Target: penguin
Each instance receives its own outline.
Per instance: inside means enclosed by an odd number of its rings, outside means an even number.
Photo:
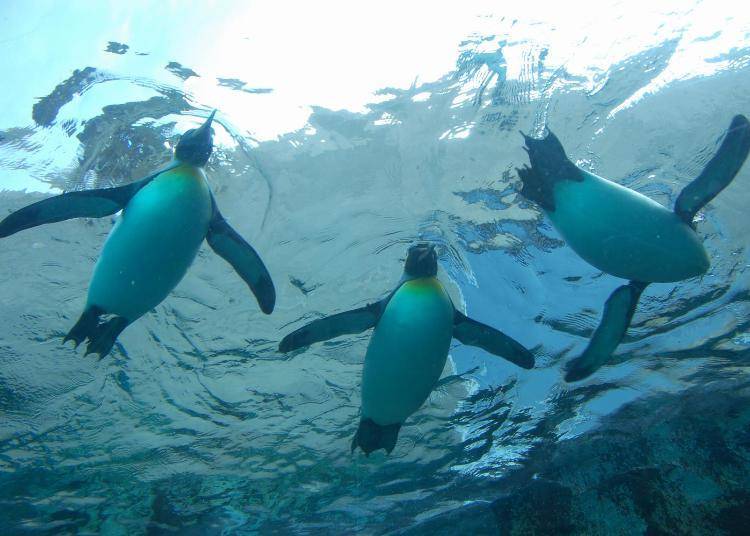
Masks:
[[[679,195],[672,210],[635,191],[581,169],[569,160],[560,141],[550,130],[544,139],[533,139],[522,133],[531,165],[517,170],[522,183],[521,194],[541,207],[567,244],[583,259],[601,271],[630,281],[615,290],[606,301],[602,318],[583,353],[566,365],[565,380],[571,382],[584,379],[606,363],[623,338],[630,324],[640,296],[649,283],[682,281],[706,273],[710,266],[709,257],[696,230],[693,220],[697,212],[729,185],[742,166],[750,150],[750,125],[744,116],[738,114],[733,119],[719,148],[697,178],[687,185]]]
[[[86,354],[98,354],[100,359],[109,354],[119,334],[130,324],[160,303],[181,280],[192,263],[204,238],[211,248],[229,263],[249,286],[264,313],[271,314],[275,303],[275,289],[270,275],[258,254],[224,219],[209,188],[204,168],[212,152],[213,144],[211,125],[215,114],[215,109],[201,127],[184,132],[176,146],[173,159],[167,166],[141,179],[120,187],[69,192],[40,201],[12,213],[0,222],[0,239],[39,225],[75,218],[99,218],[123,211],[108,236],[94,269],[83,313],[63,341],[73,340],[76,347],[88,339]]]
[[[352,453],[359,446],[367,456],[380,447],[390,454],[395,446],[400,428],[409,416],[423,404],[437,383],[445,364],[452,338],[502,357],[523,368],[530,369],[534,366],[534,355],[514,339],[491,327],[467,317],[455,309],[444,287],[437,278],[437,256],[434,246],[426,243],[417,243],[409,248],[401,280],[386,298],[359,308],[318,319],[285,336],[278,347],[285,353],[342,335],[359,333],[374,327],[365,356],[362,384],[361,420],[351,445]]]

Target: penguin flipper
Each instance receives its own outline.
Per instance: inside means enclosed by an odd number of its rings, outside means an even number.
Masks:
[[[750,151],[750,123],[747,118],[742,115],[737,115],[733,119],[727,132],[718,150],[704,168],[698,177],[685,187],[677,198],[674,211],[683,221],[692,226],[694,215],[725,188],[729,185],[741,168]]]
[[[213,215],[206,238],[208,243],[215,252],[227,261],[248,285],[255,296],[262,311],[266,314],[270,314],[274,309],[276,297],[275,289],[270,274],[258,254],[224,219],[212,197],[213,205]]]
[[[618,287],[609,297],[605,304],[602,319],[583,353],[578,357],[572,360],[566,367],[565,382],[579,381],[588,377],[606,363],[623,338],[630,324],[640,296],[648,283],[632,281],[628,284]]]
[[[360,308],[317,319],[285,336],[279,344],[279,351],[284,353],[343,335],[359,333],[375,326],[381,315],[387,299]]]
[[[493,354],[503,358],[522,368],[529,369],[533,368],[535,363],[534,355],[522,345],[507,335],[491,327],[468,317],[456,310],[454,314],[454,320],[453,337],[465,344],[479,347]]]
[[[74,218],[98,218],[114,214],[125,207],[133,196],[156,176],[174,166],[170,166],[146,177],[137,181],[119,187],[67,192],[32,204],[12,213],[0,222],[0,238],[6,237],[23,230],[45,224],[58,222]]]

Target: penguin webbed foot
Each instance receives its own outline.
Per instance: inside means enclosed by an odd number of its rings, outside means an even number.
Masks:
[[[83,342],[88,339],[87,347],[84,356],[91,354],[98,354],[100,360],[109,354],[117,338],[124,329],[129,325],[129,321],[123,317],[113,315],[101,322],[101,317],[108,314],[99,307],[94,306],[85,310],[77,322],[65,337],[63,343],[69,340],[74,341],[76,349]]]
[[[522,187],[520,193],[523,197],[540,205],[546,211],[551,212],[555,210],[554,196],[551,188],[545,184],[543,177],[536,173],[535,168],[524,165],[524,168],[516,168],[517,173],[522,183]]]
[[[397,441],[401,423],[392,424],[383,426],[376,423],[371,419],[367,418],[360,421],[358,429],[353,438],[351,446],[352,454],[358,446],[369,458],[369,454],[381,448],[390,454],[395,447]]]
[[[74,341],[75,347],[76,348],[88,338],[88,334],[96,332],[100,316],[105,312],[97,307],[90,307],[85,310],[75,324],[63,339],[63,344],[70,340]]]
[[[524,149],[527,153],[531,165],[516,169],[523,186],[520,193],[528,199],[535,202],[548,212],[554,211],[554,183],[563,180],[571,180],[579,182],[583,179],[578,168],[569,160],[562,145],[557,137],[548,129],[545,137],[541,139],[534,139],[521,132],[525,142]]]

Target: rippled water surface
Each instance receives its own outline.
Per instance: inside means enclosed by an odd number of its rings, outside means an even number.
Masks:
[[[598,322],[605,298],[622,282],[598,271],[573,254],[537,207],[521,198],[515,168],[527,162],[518,130],[539,135],[549,126],[579,166],[639,191],[670,208],[680,191],[707,163],[734,114],[750,114],[750,10],[737,2],[448,3],[412,2],[23,2],[12,0],[0,4],[0,216],[54,192],[125,184],[166,162],[178,137],[216,108],[216,150],[206,170],[225,218],[261,252],[279,293],[275,314],[266,317],[232,269],[205,246],[180,285],[161,305],[125,330],[111,355],[100,362],[60,343],[84,307],[88,279],[113,219],[74,220],[29,230],[0,241],[0,518],[8,533],[205,534],[495,534],[741,533],[750,521],[750,256],[747,249],[750,165],[701,213],[698,225],[713,265],[703,278],[648,286],[627,337],[612,362],[584,382],[565,384],[562,365],[580,353]],[[529,372],[455,340],[438,389],[407,422],[392,455],[349,453],[359,417],[359,388],[368,334],[343,337],[285,356],[275,350],[282,335],[319,316],[360,306],[386,295],[400,277],[406,246],[418,238],[438,243],[442,279],[468,315],[504,330],[537,353],[537,367]]]

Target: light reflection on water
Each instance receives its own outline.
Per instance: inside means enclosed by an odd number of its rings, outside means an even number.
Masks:
[[[217,107],[217,150],[207,170],[223,215],[260,251],[276,281],[279,307],[271,318],[260,315],[244,285],[221,260],[205,249],[171,297],[124,333],[114,355],[98,364],[59,344],[83,305],[86,283],[111,220],[64,222],[5,239],[0,250],[1,349],[0,406],[6,416],[0,431],[1,508],[24,529],[139,532],[145,530],[298,532],[352,530],[378,533],[400,526],[429,531],[429,519],[466,513],[486,530],[494,519],[485,506],[513,487],[512,468],[544,466],[540,452],[599,429],[611,414],[635,400],[684,392],[728,374],[727,364],[747,356],[748,254],[744,246],[748,169],[707,208],[699,228],[714,264],[703,280],[648,287],[628,338],[612,365],[581,384],[563,385],[560,366],[581,351],[616,280],[579,261],[534,207],[517,197],[514,167],[525,161],[517,131],[538,132],[548,124],[580,164],[670,205],[679,191],[704,165],[733,114],[747,110],[749,19],[716,5],[592,3],[579,12],[566,6],[513,5],[501,14],[493,4],[476,2],[461,10],[424,3],[380,5],[365,14],[347,4],[204,7],[200,3],[72,6],[39,3],[34,13],[6,6],[2,23],[10,30],[0,46],[7,89],[0,98],[0,212],[37,200],[38,192],[125,183],[163,163],[177,134],[195,125],[207,109]],[[351,457],[348,448],[357,420],[360,375],[367,335],[337,339],[288,357],[274,351],[280,336],[313,317],[363,305],[386,294],[398,279],[406,245],[418,238],[438,242],[443,278],[472,317],[497,326],[538,352],[537,370],[523,372],[476,349],[454,344],[444,380],[424,408],[410,419],[392,456]],[[105,52],[110,41],[128,45],[124,53]]]

